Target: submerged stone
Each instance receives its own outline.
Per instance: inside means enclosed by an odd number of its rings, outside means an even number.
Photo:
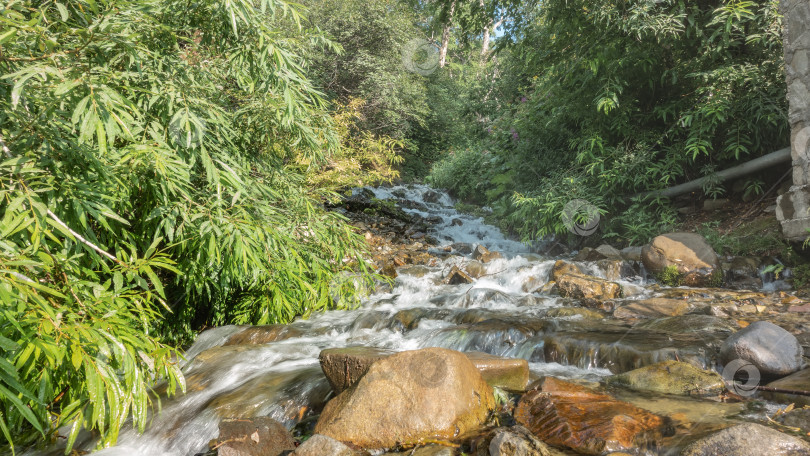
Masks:
[[[682,451],[681,456],[708,456],[723,455],[746,456],[803,456],[810,455],[810,444],[800,439],[756,423],[745,423],[725,429],[690,444]]]
[[[606,384],[620,386],[639,391],[647,391],[666,394],[685,395],[711,395],[718,394],[725,389],[725,383],[723,377],[717,372],[700,369],[690,364],[673,360],[669,360],[606,378]]]
[[[628,304],[614,310],[613,317],[623,319],[648,318],[653,318],[682,315],[686,313],[690,310],[690,303],[684,300],[660,298],[652,298],[644,300],[633,301]]]
[[[789,391],[810,392],[810,369],[804,369],[795,373],[767,384],[766,387]],[[810,396],[803,394],[792,394],[788,392],[784,392],[760,391],[761,397],[774,401],[787,404],[793,403],[797,406],[810,406]]]
[[[562,453],[550,447],[535,437],[529,430],[522,426],[496,428],[494,435],[488,447],[489,456],[562,456]]]
[[[549,377],[535,383],[531,390],[522,397],[515,411],[515,419],[543,441],[549,444],[567,447],[584,454],[599,455],[614,451],[632,450],[658,447],[664,435],[671,433],[671,426],[668,420],[610,396],[579,385]]]
[[[272,325],[252,326],[245,327],[243,330],[229,337],[223,345],[225,346],[238,345],[263,344],[302,336],[304,332],[300,329],[289,325],[273,324]]]

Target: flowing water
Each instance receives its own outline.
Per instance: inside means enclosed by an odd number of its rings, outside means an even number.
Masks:
[[[707,314],[683,324],[662,324],[633,328],[619,320],[586,318],[571,310],[577,303],[545,292],[530,292],[526,285],[546,283],[554,260],[531,253],[526,245],[505,238],[495,227],[484,224],[483,220],[456,212],[449,197],[421,185],[373,190],[379,199],[392,198],[410,201],[406,210],[437,221],[432,235],[444,246],[459,242],[482,245],[504,256],[484,265],[484,275],[470,285],[444,285],[442,279],[453,265],[464,267],[472,259],[459,256],[447,256],[434,267],[401,268],[393,286],[369,297],[358,310],[332,311],[292,323],[285,328],[274,327],[254,329],[255,335],[273,332],[273,342],[259,344],[225,345],[229,338],[246,331],[246,327],[226,326],[203,332],[186,354],[187,394],[162,400],[162,412],[154,416],[144,435],[124,429],[117,446],[94,454],[116,456],[192,455],[206,451],[209,441],[217,437],[217,426],[222,418],[269,415],[291,428],[327,401],[332,393],[318,363],[318,355],[324,348],[363,345],[400,351],[425,347],[441,347],[528,359],[533,377],[545,375],[596,382],[605,376],[666,359],[688,359],[710,368],[715,364],[706,348],[721,342],[729,332],[728,328],[705,330],[713,321]],[[740,407],[691,400],[634,396],[629,398],[654,411],[679,410],[693,421],[714,423],[740,411]],[[639,297],[652,295],[641,276],[623,278],[623,285]],[[589,274],[604,276],[604,272],[593,264],[581,264]],[[92,449],[92,440],[87,440],[84,449]]]

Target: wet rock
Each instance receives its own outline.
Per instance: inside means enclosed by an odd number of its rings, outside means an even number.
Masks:
[[[373,363],[390,356],[396,352],[379,348],[356,346],[358,347],[333,348],[323,350],[319,357],[322,369],[334,391],[338,394],[356,383],[366,374]],[[512,391],[524,391],[528,383],[529,377],[528,361],[522,359],[502,357],[482,352],[468,352],[464,354],[472,363],[489,385]]]
[[[596,262],[597,267],[603,272],[607,280],[617,280],[636,276],[638,273],[629,262],[623,260],[609,259],[601,260]]]
[[[508,358],[497,356],[482,352],[468,352],[464,354],[473,363],[484,379],[490,386],[497,387],[510,391],[525,391],[529,381],[529,371],[528,362],[524,359]]]
[[[455,218],[451,220],[451,225],[454,226],[461,226],[463,225],[463,221],[459,218]]]
[[[673,360],[670,360],[637,369],[621,374],[606,378],[606,384],[620,386],[639,391],[648,391],[666,394],[687,395],[696,395],[700,396],[718,394],[724,390],[725,386],[723,376],[713,371],[700,369],[690,364]]]
[[[803,369],[786,377],[770,382],[766,386],[770,388],[774,388],[787,391],[810,391],[810,369]],[[777,392],[761,391],[760,395],[765,398],[777,402],[787,404],[794,404],[798,407],[805,406],[810,406],[810,396],[797,394],[793,394],[786,392]]]
[[[690,444],[682,451],[681,456],[708,456],[723,455],[746,456],[797,456],[810,455],[810,444],[800,439],[756,423],[745,423],[725,429]]]
[[[431,203],[435,203],[434,204],[439,202],[441,198],[441,194],[440,193],[433,190],[428,190],[423,193],[422,198],[425,202]]]
[[[460,269],[456,266],[453,266],[450,271],[445,278],[444,283],[450,285],[454,285],[467,284],[472,283],[474,279],[469,275],[465,272]]]
[[[535,293],[540,292],[547,281],[540,277],[536,276],[529,276],[526,280],[521,287],[522,291],[529,293]]]
[[[605,318],[605,314],[597,310],[579,307],[561,307],[549,309],[545,315],[549,317],[560,318],[577,316],[581,316],[583,319],[598,320]]]
[[[598,306],[606,301],[620,297],[622,289],[619,284],[595,277],[579,274],[564,274],[558,278],[556,282],[562,297],[569,297],[580,300],[587,306]]]
[[[419,446],[411,450],[401,452],[389,453],[385,453],[386,455],[407,456],[453,456],[458,453],[453,448],[440,445],[429,445],[425,446]]]
[[[440,348],[430,348],[419,350],[402,352],[376,362],[356,384],[333,399],[326,405],[314,430],[345,443],[365,448],[389,448],[401,442],[418,442],[430,439],[452,440],[480,427],[495,405],[493,393],[473,364],[462,353]]]
[[[592,261],[596,261],[606,259],[607,257],[595,249],[588,247],[583,247],[573,258],[574,261],[587,262]]]
[[[583,273],[579,267],[571,263],[561,260],[557,260],[551,270],[550,275],[550,280],[556,281],[562,276],[566,274],[581,274]]]
[[[586,321],[575,321],[571,327],[543,336],[542,358],[532,357],[531,361],[555,362],[585,368],[599,367],[609,369],[615,375],[660,362],[675,359],[705,368],[711,366],[717,349],[725,337],[703,332],[698,334],[691,333],[681,334],[643,330],[612,324],[607,319],[600,322]],[[567,322],[561,321],[561,326]]]
[[[464,255],[470,255],[473,251],[473,245],[468,243],[454,243],[450,245],[452,249],[459,254]]]
[[[334,348],[322,350],[319,356],[320,365],[336,395],[340,393],[354,384],[367,372],[372,364],[391,355],[393,351],[363,346],[357,347]]]
[[[494,436],[490,442],[488,450],[490,456],[552,456],[563,455],[559,451],[555,450],[536,438],[529,430],[522,426],[496,428],[494,432]]]
[[[734,257],[729,265],[728,272],[732,280],[738,280],[758,277],[758,271],[760,263],[760,260],[750,257]]]
[[[247,327],[243,330],[229,337],[222,346],[243,345],[258,345],[302,336],[304,331],[288,325],[274,324],[273,325],[251,326]]]
[[[318,367],[306,367],[294,372],[268,372],[251,379],[232,389],[219,393],[207,403],[206,408],[220,418],[245,419],[266,414],[268,409],[273,409],[276,418],[286,423],[299,421],[302,406],[319,409],[324,405],[331,389]],[[232,359],[219,369],[209,371],[207,376],[213,384],[220,380],[222,372],[233,367],[234,363]],[[189,411],[189,420],[198,411],[192,407]],[[278,397],[289,398],[282,403],[278,402]],[[251,362],[250,357],[244,362]]]
[[[315,434],[300,445],[292,454],[294,456],[358,456],[361,454],[356,452],[341,442],[326,436],[319,434]]]
[[[683,315],[690,310],[690,305],[688,301],[682,300],[662,298],[653,298],[632,302],[615,310],[613,316],[620,319],[650,318],[654,318]]]
[[[750,362],[758,369],[763,376],[784,376],[799,370],[803,364],[803,351],[796,337],[780,327],[766,321],[757,321],[729,337],[721,347],[720,358],[725,364],[737,359]]]
[[[622,259],[629,261],[638,262],[642,261],[642,246],[631,246],[623,249],[620,252]]]
[[[248,419],[233,419],[223,420],[219,425],[219,436],[215,443],[218,448],[218,455],[223,456],[280,456],[295,449],[295,443],[291,435],[282,424],[268,417],[256,417]]]
[[[698,332],[715,333],[729,333],[739,328],[736,325],[728,321],[713,315],[689,315],[658,318],[653,320],[642,322],[633,327],[637,328],[673,334],[686,334]]]
[[[436,319],[440,320],[445,318],[451,314],[451,309],[421,308],[410,308],[398,311],[393,317],[389,326],[392,330],[407,331],[415,329],[423,319]]]
[[[476,279],[486,275],[486,267],[480,261],[474,260],[468,263],[465,267],[466,272],[472,277]]]
[[[795,409],[780,414],[775,417],[776,421],[788,427],[797,428],[803,432],[807,433],[810,429],[810,408],[801,408]]]
[[[477,245],[473,251],[472,255],[474,259],[483,263],[487,263],[493,260],[502,258],[502,255],[498,252],[490,251],[481,245]]]
[[[702,236],[692,233],[676,232],[658,236],[642,249],[642,261],[647,270],[656,275],[661,273],[668,267],[675,267],[681,275],[682,284],[689,286],[706,286],[717,282],[718,274],[722,274],[718,256]]]
[[[423,277],[431,272],[429,268],[423,265],[415,265],[411,266],[398,270],[399,274],[411,276],[419,278]]]
[[[384,264],[380,272],[381,274],[390,278],[396,278],[398,274],[397,275],[396,265],[392,262],[389,261]]]
[[[595,251],[605,257],[605,259],[622,259],[621,252],[615,248],[607,244],[603,244],[596,248]]]
[[[672,432],[668,420],[605,394],[563,380],[547,377],[538,381],[520,400],[515,411],[515,419],[543,441],[551,445],[567,447],[584,454],[599,455],[613,451],[634,450],[638,448],[657,447],[664,435]]]

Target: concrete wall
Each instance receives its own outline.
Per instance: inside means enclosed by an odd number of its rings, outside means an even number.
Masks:
[[[787,95],[789,103],[789,119],[791,126],[791,141],[793,164],[793,186],[789,192],[781,196],[777,202],[777,216],[782,223],[783,233],[788,239],[803,240],[810,235],[805,229],[810,227],[810,151],[810,0],[782,0],[781,5],[784,16],[784,26],[785,66],[787,82]]]

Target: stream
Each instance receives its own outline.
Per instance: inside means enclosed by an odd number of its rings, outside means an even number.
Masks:
[[[713,351],[733,330],[726,320],[706,314],[654,319],[635,325],[610,317],[601,318],[579,312],[578,303],[533,285],[546,283],[555,260],[532,253],[527,246],[504,237],[501,231],[478,218],[455,211],[450,196],[422,186],[371,189],[378,199],[402,199],[414,202],[405,211],[440,220],[429,234],[438,240],[436,266],[408,266],[399,268],[393,287],[383,289],[367,298],[357,310],[332,311],[295,321],[289,325],[261,327],[224,326],[203,332],[186,352],[187,394],[162,399],[160,414],[155,414],[142,436],[130,428],[123,430],[117,446],[93,453],[99,456],[188,456],[207,452],[209,441],[217,437],[220,420],[233,417],[270,416],[291,429],[300,423],[314,420],[313,415],[331,396],[330,387],[320,368],[317,355],[325,348],[361,345],[401,351],[427,347],[441,347],[464,351],[476,351],[528,360],[532,377],[548,376],[594,383],[607,376],[668,359],[688,360],[705,368],[718,369]],[[679,429],[656,454],[670,454],[703,430],[711,430],[731,421],[761,419],[779,406],[768,403],[723,402],[670,396],[614,391],[615,396],[654,412],[674,416],[690,425]],[[482,265],[482,275],[471,284],[445,285],[443,279],[452,266],[467,267],[472,260],[467,256],[437,254],[454,243],[480,244],[504,256]],[[618,280],[632,300],[661,295],[670,291],[647,281],[640,267],[634,275],[627,274]],[[579,263],[585,273],[604,278],[607,272],[595,263]],[[94,444],[88,436],[79,448],[90,451]],[[268,343],[249,343],[268,339]]]

